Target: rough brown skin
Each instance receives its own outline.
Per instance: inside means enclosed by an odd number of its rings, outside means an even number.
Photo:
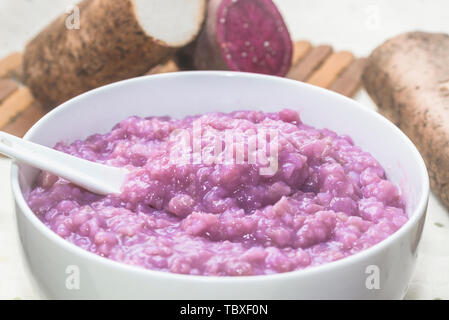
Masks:
[[[227,70],[228,68],[224,60],[221,55],[220,48],[215,35],[216,33],[217,15],[212,13],[217,11],[221,1],[219,0],[210,0],[208,3],[207,16],[202,29],[192,48],[184,50],[187,52],[189,49],[192,56],[192,65],[197,69],[201,70],[214,69]]]
[[[62,15],[47,27],[26,46],[23,65],[24,80],[31,89],[35,97],[45,105],[57,105],[77,95],[93,88],[120,80],[141,75],[165,59],[174,50],[158,42],[145,34],[134,14],[133,0],[112,1],[108,0],[85,0],[80,5],[80,29],[68,30],[65,25],[66,15]]]
[[[433,190],[438,194],[445,205],[449,208],[449,35],[419,32],[410,32],[390,39],[375,50],[368,59],[363,78],[365,88],[378,106],[380,111],[406,133],[418,148],[426,162]]]

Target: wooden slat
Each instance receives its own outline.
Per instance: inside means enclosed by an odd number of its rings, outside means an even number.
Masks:
[[[34,98],[30,91],[28,87],[21,87],[12,94],[7,98],[0,104],[0,128],[3,128],[5,126],[29,106],[34,102]]]
[[[293,45],[292,64],[292,66],[296,65],[301,59],[305,57],[307,53],[309,53],[312,48],[312,46],[310,42],[306,41],[295,41]]]
[[[22,137],[34,124],[49,111],[37,102],[34,102],[24,110],[16,117],[3,128],[1,129],[4,131],[17,136]]]
[[[322,45],[312,49],[301,61],[292,67],[290,71],[287,75],[288,78],[293,79],[300,81],[304,81],[308,79],[311,74],[325,61],[328,56],[332,54],[333,50],[331,46],[327,45]]]
[[[144,74],[145,75],[150,75],[164,73],[174,72],[179,71],[179,69],[176,63],[171,59],[166,62],[162,64],[160,64],[154,67]]]
[[[325,88],[327,88],[335,81],[338,76],[354,59],[353,53],[346,51],[342,51],[333,54],[323,63],[321,67],[314,72],[307,81],[308,83]]]
[[[351,52],[340,52],[333,54],[332,46],[324,45],[313,48],[309,41],[298,41],[293,44],[292,67],[287,77],[308,82],[325,87],[351,97],[357,90],[361,83],[361,77],[365,63],[365,59],[358,59],[354,61]],[[20,79],[22,71],[22,53],[14,53],[0,60],[0,82],[0,129],[18,136],[23,136],[30,127],[50,110],[35,101],[28,87],[19,87],[18,82],[10,78]],[[168,61],[149,70],[145,75],[180,71],[174,60],[170,59]]]
[[[17,82],[13,80],[9,79],[0,79],[0,103],[2,102],[10,95],[15,91],[17,90],[19,86]]]
[[[19,82],[23,82],[23,74],[22,63],[15,68],[9,71],[9,76],[15,80]]]
[[[329,89],[342,94],[346,96],[351,97],[355,94],[361,85],[361,79],[366,63],[366,58],[359,58],[352,62],[329,88]]]
[[[6,77],[7,76],[12,72],[16,70],[21,69],[22,61],[22,54],[18,52],[15,52],[5,57],[0,60],[0,78]]]

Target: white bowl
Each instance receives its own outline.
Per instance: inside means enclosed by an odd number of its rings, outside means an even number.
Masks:
[[[168,115],[177,117],[214,111],[228,112],[240,109],[254,109],[266,111],[277,111],[286,107],[299,110],[303,122],[321,128],[330,128],[338,133],[350,135],[357,145],[370,152],[385,168],[388,178],[400,188],[407,204],[408,222],[389,238],[366,250],[341,260],[309,269],[273,275],[241,277],[213,277],[184,275],[148,270],[112,261],[86,251],[61,238],[43,224],[28,207],[24,197],[33,185],[39,171],[24,165],[12,167],[12,185],[15,198],[20,236],[31,270],[49,297],[57,298],[172,299],[394,299],[403,297],[414,268],[427,207],[429,188],[427,171],[419,152],[407,137],[390,122],[378,114],[339,94],[299,82],[276,77],[244,73],[211,71],[175,73],[137,78],[116,83],[96,89],[70,100],[48,114],[29,130],[25,138],[51,147],[59,141],[69,142],[97,133],[107,133],[114,124],[131,115],[148,116]],[[79,274],[79,288],[75,283]],[[379,275],[379,288],[375,285]]]

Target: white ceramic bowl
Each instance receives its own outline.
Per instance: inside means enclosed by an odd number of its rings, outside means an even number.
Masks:
[[[305,270],[266,276],[238,277],[212,277],[183,275],[142,269],[103,258],[79,248],[56,235],[37,218],[26,204],[24,197],[33,185],[38,171],[26,166],[12,166],[12,185],[16,203],[18,225],[22,243],[32,271],[46,293],[52,298],[217,299],[378,299],[402,298],[413,271],[426,212],[429,189],[426,167],[416,148],[404,134],[385,118],[350,99],[327,90],[283,78],[252,74],[213,71],[175,73],[137,78],[108,85],[79,96],[63,104],[48,114],[30,129],[25,138],[51,147],[60,140],[67,142],[109,131],[114,124],[131,115],[148,116],[168,115],[177,117],[213,111],[229,112],[240,109],[256,109],[266,111],[276,111],[286,107],[298,110],[305,123],[321,128],[327,127],[341,134],[349,134],[357,145],[370,152],[385,168],[389,179],[400,187],[407,203],[407,211],[410,219],[403,227],[390,237],[369,249],[342,260]],[[376,275],[378,275],[380,288],[376,289]],[[75,277],[79,274],[79,289]]]

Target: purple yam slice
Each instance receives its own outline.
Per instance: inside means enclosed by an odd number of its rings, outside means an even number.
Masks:
[[[275,4],[270,0],[211,0],[209,3],[207,20],[198,38],[193,55],[194,66],[198,69],[216,69],[251,72],[283,76],[287,73],[291,65],[292,51],[292,42],[287,28],[282,17]]]

